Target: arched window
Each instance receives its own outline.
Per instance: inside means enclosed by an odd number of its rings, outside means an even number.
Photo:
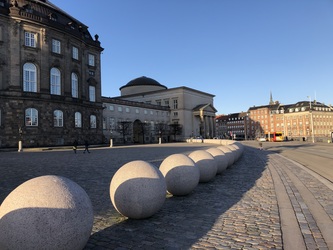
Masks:
[[[75,112],[75,127],[77,128],[81,128],[82,126],[82,117],[80,112]]]
[[[23,67],[23,91],[30,92],[37,92],[37,69],[35,65],[31,63],[25,63]]]
[[[54,127],[63,127],[63,112],[60,110],[55,110],[54,113]]]
[[[56,68],[52,68],[50,72],[50,93],[53,95],[60,95],[61,93],[61,82],[60,71]]]
[[[72,92],[72,97],[74,98],[78,98],[78,76],[74,73],[72,73],[71,76]]]
[[[96,116],[95,115],[91,115],[90,118],[90,128],[96,128],[97,127],[96,124]]]
[[[31,108],[29,108],[25,110],[25,125],[28,126],[38,126],[38,113],[37,109]]]

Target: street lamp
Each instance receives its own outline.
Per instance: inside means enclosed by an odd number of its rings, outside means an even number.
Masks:
[[[113,140],[112,133],[113,133],[111,128],[110,130],[110,147],[113,147]]]
[[[21,127],[20,126],[18,130],[19,134],[19,139],[18,148],[18,152],[22,152],[23,151],[22,144],[22,136],[23,132]]]
[[[314,130],[313,121],[313,117],[311,103],[311,98],[312,97],[308,96],[309,100],[309,110],[311,122],[311,129],[312,139],[312,143],[316,142],[315,141],[314,138]]]

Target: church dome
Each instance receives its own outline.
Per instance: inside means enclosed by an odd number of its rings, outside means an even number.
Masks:
[[[157,81],[153,79],[148,77],[143,76],[132,80],[125,85],[121,87],[120,88],[121,94],[122,96],[127,95],[137,94],[154,91],[167,89],[167,87],[161,84]]]

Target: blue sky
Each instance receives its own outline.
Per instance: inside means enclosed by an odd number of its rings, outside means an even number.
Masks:
[[[249,107],[268,104],[271,91],[274,99],[284,104],[290,104],[298,101],[309,100],[307,96],[327,104],[333,104],[333,0],[327,0],[119,0],[75,1],[51,0],[51,2],[88,26],[92,36],[98,34],[103,48],[102,61],[102,95],[109,97],[120,96],[119,88],[135,78],[142,76],[151,77],[169,88],[185,86],[216,95],[213,103],[219,114],[225,114],[246,111]]]

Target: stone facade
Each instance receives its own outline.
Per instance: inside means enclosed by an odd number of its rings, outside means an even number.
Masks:
[[[100,143],[104,140],[102,130],[101,73],[100,64],[100,55],[103,50],[97,36],[93,39],[85,25],[62,11],[48,1],[36,1],[22,0],[13,2],[8,0],[0,0],[0,147],[16,147],[19,139],[23,141],[23,147],[49,146],[56,145],[70,145],[76,138],[81,144],[85,139],[92,143]]]
[[[170,136],[170,140],[184,140],[187,138],[200,136],[204,138],[213,138],[215,135],[215,113],[218,111],[213,107],[214,95],[187,87],[183,86],[174,88],[168,88],[154,80],[147,77],[140,77],[129,82],[128,84],[121,87],[121,96],[116,99],[126,100],[139,103],[151,104],[161,107],[168,107],[170,110],[170,115],[168,118],[168,125],[177,124],[181,127],[181,131],[179,135],[175,136]],[[139,91],[140,87],[145,87]],[[133,93],[126,95],[123,93]]]
[[[123,143],[124,139],[126,143],[158,143],[160,136],[163,142],[169,141],[170,137],[168,125],[170,121],[170,107],[162,106],[140,102],[136,102],[114,98],[102,97],[104,109],[103,112],[103,131],[105,138],[109,140],[112,138],[114,143]],[[130,128],[124,136],[119,129],[119,125],[124,121],[129,123]],[[139,127],[145,127],[145,131]]]

